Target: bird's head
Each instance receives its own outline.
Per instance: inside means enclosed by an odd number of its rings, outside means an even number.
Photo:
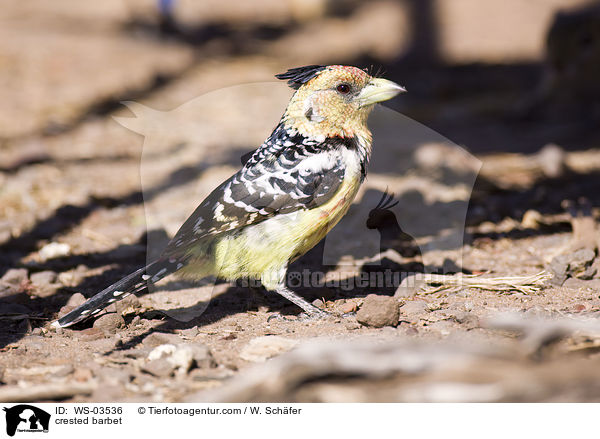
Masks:
[[[397,224],[396,216],[391,209],[397,205],[399,201],[394,201],[394,194],[388,194],[387,189],[386,189],[376,207],[371,210],[366,223],[366,227],[369,229],[380,229],[389,228]]]
[[[363,70],[355,67],[338,65],[322,66],[313,65],[288,70],[284,73],[275,76],[279,79],[288,80],[288,84],[296,90],[284,115],[284,123],[304,135],[311,137],[349,137],[359,134],[368,133],[366,122],[369,114],[375,104],[392,98],[406,89],[387,79],[373,77]]]

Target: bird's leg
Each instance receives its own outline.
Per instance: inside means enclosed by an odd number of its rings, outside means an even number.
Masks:
[[[322,310],[311,304],[305,300],[289,289],[284,285],[279,285],[276,290],[276,292],[288,300],[292,302],[301,308],[311,317],[316,317],[321,318],[329,316],[329,313]]]

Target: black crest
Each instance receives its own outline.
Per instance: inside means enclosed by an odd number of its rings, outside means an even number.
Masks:
[[[383,194],[381,199],[377,205],[374,210],[379,209],[384,209],[382,210],[390,209],[398,204],[398,203],[397,199],[394,203],[394,194],[389,194],[387,191],[387,187],[386,190]]]
[[[288,84],[291,88],[296,89],[300,88],[304,84],[316,76],[322,71],[326,68],[326,66],[318,65],[310,65],[307,66],[289,69],[287,72],[275,75],[276,78],[283,80],[288,80]]]

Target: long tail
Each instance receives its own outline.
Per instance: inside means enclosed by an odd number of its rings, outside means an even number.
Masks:
[[[110,304],[126,297],[131,294],[139,292],[146,288],[148,282],[156,282],[181,268],[182,264],[168,260],[160,259],[132,273],[106,288],[58,320],[51,324],[56,327],[67,327],[82,321],[99,313]]]

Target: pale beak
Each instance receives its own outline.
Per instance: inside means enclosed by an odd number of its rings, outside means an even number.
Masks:
[[[373,78],[362,90],[357,97],[359,100],[361,108],[362,107],[391,99],[400,93],[406,92],[405,88],[391,81],[381,78]]]

